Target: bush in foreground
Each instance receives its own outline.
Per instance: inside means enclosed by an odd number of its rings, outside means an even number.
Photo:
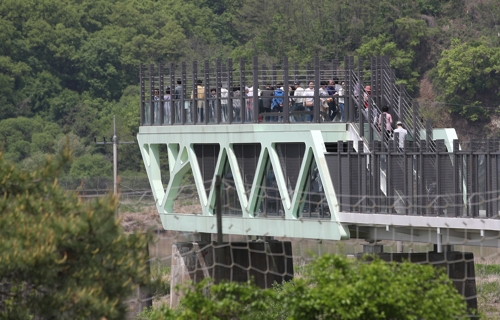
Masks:
[[[326,255],[318,258],[306,267],[305,277],[293,280],[282,285],[277,285],[272,289],[262,290],[250,283],[225,283],[209,285],[208,279],[190,288],[183,288],[185,295],[178,309],[172,310],[165,306],[145,312],[141,317],[145,319],[289,319],[394,319],[457,319],[466,318],[467,310],[463,297],[457,292],[444,270],[428,265],[422,265],[405,262],[399,264],[386,262],[376,259],[370,262],[354,260],[335,255]]]

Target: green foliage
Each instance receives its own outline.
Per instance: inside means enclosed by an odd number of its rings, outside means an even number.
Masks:
[[[424,14],[435,15],[440,13],[441,11],[441,0],[417,0],[418,6],[420,10],[420,12]]]
[[[400,79],[400,83],[406,85],[409,91],[413,91],[417,85],[418,79],[418,74],[414,69],[414,51],[410,50],[407,51],[398,49],[396,43],[390,41],[389,37],[386,35],[379,35],[378,37],[367,40],[357,51],[360,57],[363,57],[366,64],[370,64],[370,57],[378,55],[386,56],[390,57],[390,66],[396,70],[396,77]]]
[[[69,172],[69,176],[77,178],[92,177],[108,177],[113,175],[112,166],[108,161],[104,160],[103,156],[99,154],[90,155],[86,154],[76,159],[73,163]]]
[[[0,295],[0,318],[7,319],[102,319],[124,319],[126,306],[123,302],[137,285],[147,281],[145,247],[149,238],[143,234],[125,235],[114,215],[117,199],[110,196],[94,201],[83,202],[75,193],[69,193],[58,187],[58,173],[69,159],[68,152],[45,162],[43,166],[26,170],[20,170],[0,158],[0,211],[0,231],[2,238],[0,245],[0,277],[2,284]]]
[[[437,269],[430,265],[422,265],[406,262],[398,264],[385,262],[379,259],[371,261],[355,260],[335,255],[323,255],[308,265],[304,276],[282,285],[275,285],[273,289],[261,290],[252,284],[224,283],[208,286],[208,279],[192,287],[188,287],[178,309],[172,310],[164,306],[157,309],[151,309],[142,315],[143,319],[430,319],[465,319],[467,314],[466,305],[463,298],[456,290],[443,269]]]
[[[489,112],[481,106],[485,105],[489,105],[493,104],[498,106],[498,98],[500,94],[497,89],[500,85],[500,47],[491,46],[484,38],[474,41],[463,43],[458,40],[454,40],[450,49],[443,51],[441,58],[436,66],[435,79],[436,86],[441,92],[441,99],[445,102],[451,104],[449,111],[456,112],[472,121],[488,118]]]
[[[140,64],[199,61],[232,58],[235,62],[244,57],[248,63],[255,54],[264,65],[280,64],[283,56],[288,56],[290,63],[306,64],[317,55],[322,59],[342,58],[347,55],[357,54],[366,57],[381,54],[389,55],[400,82],[416,94],[419,76],[435,66],[441,51],[449,46],[451,37],[459,37],[464,44],[483,35],[491,48],[500,46],[497,27],[500,8],[495,0],[466,3],[462,0],[427,0],[407,1],[391,0],[369,1],[311,1],[307,3],[299,0],[185,0],[143,0],[84,0],[73,2],[58,0],[23,1],[5,0],[0,2],[0,119],[20,117],[40,117],[45,125],[55,123],[63,133],[74,133],[87,148],[92,145],[94,137],[110,137],[113,114],[117,114],[119,139],[132,140],[132,133],[138,132],[139,112],[137,77]],[[475,96],[465,101],[467,105],[486,105],[493,108],[499,106],[491,96],[495,83],[483,83],[483,64],[477,64],[478,71],[474,84]],[[140,154],[134,150],[134,157],[119,158],[119,167],[136,172],[141,171]],[[16,150],[6,150],[5,159],[31,163],[34,157],[18,149],[27,143],[18,143]],[[458,108],[454,110],[472,119],[480,118],[483,113]],[[94,148],[93,152],[106,153],[106,148]],[[497,74],[490,74],[486,78],[496,78]],[[440,77],[434,84],[444,82]]]

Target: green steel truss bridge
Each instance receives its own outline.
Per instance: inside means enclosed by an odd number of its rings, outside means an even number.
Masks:
[[[242,60],[236,63],[231,60],[188,64],[184,63],[141,67],[141,124],[138,142],[164,229],[215,234],[215,175],[222,177],[222,191],[223,233],[239,235],[339,240],[357,238],[369,241],[392,240],[434,243],[439,247],[444,244],[461,244],[466,240],[468,245],[498,246],[500,223],[499,217],[500,141],[486,140],[460,144],[454,129],[433,129],[420,113],[418,105],[397,81],[387,57],[374,57],[369,61],[348,57],[341,61],[315,61],[304,66],[289,63],[285,57],[279,65],[263,65],[255,57],[251,63]],[[344,122],[339,115],[332,121],[324,105],[320,84],[330,79],[344,84],[344,96],[335,96],[336,103],[345,102]],[[394,122],[402,121],[408,132],[403,148],[398,147],[397,141],[380,133],[376,125],[382,106],[388,106]],[[178,203],[187,180],[192,181],[195,191],[188,197],[195,206],[190,211],[182,210]],[[314,85],[312,96],[300,96],[286,89],[299,83],[306,89],[311,81]],[[314,107],[298,110],[293,104],[298,100],[312,99]],[[282,108],[266,109],[266,104],[274,98],[282,98]],[[267,87],[284,87],[282,97]]]

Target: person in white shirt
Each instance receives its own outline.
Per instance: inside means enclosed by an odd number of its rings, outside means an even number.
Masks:
[[[303,99],[304,93],[304,88],[302,88],[299,81],[295,81],[294,83],[295,87],[294,94],[294,102],[293,106],[292,111],[296,111],[300,112],[305,111],[305,108],[303,104],[304,97]],[[295,122],[300,121],[300,122],[304,122],[305,118],[306,117],[302,114],[300,115],[295,115],[291,117]]]
[[[303,102],[304,106],[307,111],[311,112],[311,114],[307,115],[307,120],[308,122],[312,122],[313,116],[312,114],[314,105],[314,82],[310,81],[312,82],[309,82],[308,88],[305,89],[303,95],[307,98],[303,98]]]
[[[345,84],[345,83],[346,82],[342,81],[340,86],[337,90],[336,96],[337,94],[338,98],[338,102],[339,110],[341,117],[341,122],[345,122],[345,117],[344,100],[345,88],[344,90]]]
[[[227,122],[229,121],[228,116],[228,99],[227,101],[228,95],[228,90],[226,87],[226,85],[224,85],[220,88],[221,96],[221,121],[223,122]]]
[[[166,88],[164,98],[164,124],[169,124],[170,120],[170,111],[171,97],[170,88]]]
[[[394,131],[394,134],[395,138],[398,138],[398,148],[400,151],[404,150],[405,141],[407,136],[407,130],[403,128],[403,125],[401,121],[397,121],[397,127]]]

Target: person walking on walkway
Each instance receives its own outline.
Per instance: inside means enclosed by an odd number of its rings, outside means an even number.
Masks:
[[[397,121],[397,127],[394,131],[394,136],[398,144],[398,150],[400,151],[404,151],[405,142],[407,135],[407,130],[403,128],[403,125],[401,121]]]

